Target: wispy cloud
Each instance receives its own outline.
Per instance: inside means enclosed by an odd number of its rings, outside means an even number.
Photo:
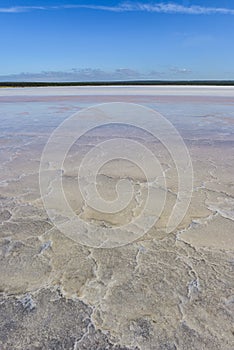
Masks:
[[[14,7],[8,7],[0,8],[0,13],[15,13],[26,12],[36,10],[44,10],[49,9],[49,7],[39,6],[16,6]]]
[[[192,71],[191,70],[187,68],[172,67],[168,70],[174,74],[181,74],[179,75],[184,74],[190,74]]]
[[[18,74],[0,75],[0,81],[64,81],[114,81],[152,79],[159,80],[164,76],[164,72],[155,71],[147,72],[142,72],[128,68],[118,68],[114,70],[110,71],[99,69],[88,68],[78,69],[74,68],[67,71],[44,71],[37,73],[33,73],[23,72]]]
[[[91,4],[82,4],[72,5],[72,4],[53,6],[25,6],[5,7],[0,8],[0,13],[16,13],[32,11],[37,10],[48,10],[71,9],[87,9],[103,11],[120,12],[135,12],[133,11],[146,12],[162,13],[173,14],[179,14],[202,15],[220,14],[227,15],[234,15],[234,9],[230,8],[216,7],[209,7],[193,5],[189,6],[186,6],[174,3],[167,3],[163,2],[159,3],[142,3],[125,2],[119,4],[115,6],[106,6]]]
[[[41,81],[45,82],[54,81],[66,82],[73,81],[83,81],[87,82],[92,81],[127,81],[142,80],[183,79],[185,75],[189,78],[192,78],[193,74],[193,71],[187,68],[183,67],[171,66],[172,67],[167,67],[161,70],[141,71],[136,70],[129,68],[118,68],[110,71],[104,70],[97,68],[75,68],[65,71],[44,71],[36,73],[22,72],[23,73],[4,75],[0,75],[0,81],[9,81],[36,81],[40,82]]]
[[[88,68],[80,69],[74,68],[68,71],[43,71],[39,73],[24,73],[5,75],[6,76],[0,75],[0,81],[97,81],[120,80],[132,80],[142,78],[142,75],[137,71],[131,69],[125,68],[119,68],[115,70],[111,71],[105,71],[97,68],[97,69]]]

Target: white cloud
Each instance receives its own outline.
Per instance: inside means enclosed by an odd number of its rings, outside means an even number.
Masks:
[[[119,68],[112,70],[104,70],[97,68],[73,68],[69,70],[65,71],[44,71],[36,73],[23,72],[18,74],[0,75],[0,82],[13,82],[22,81],[26,82],[37,81],[48,82],[52,81],[68,82],[74,81],[78,82],[103,81],[126,81],[149,80],[170,80],[175,78],[178,79],[183,79],[185,75],[187,78],[191,78],[193,74],[192,70],[187,68],[172,66],[160,71],[153,70],[144,72],[127,68]]]
[[[206,7],[193,5],[189,6],[180,5],[175,3],[159,3],[157,4],[136,4],[131,6],[131,10],[134,11],[138,11],[136,10],[143,11],[153,12],[164,13],[170,13],[189,14],[196,15],[217,14],[234,14],[234,9],[225,8],[211,7]]]
[[[74,68],[68,71],[45,71],[38,73],[24,73],[4,75],[0,75],[0,81],[109,81],[128,80],[149,79],[148,74],[143,74],[135,70],[127,68],[119,68],[112,71],[105,71],[97,68],[97,69],[88,68],[80,69]],[[152,79],[159,79],[159,74],[155,73],[150,75]]]
[[[17,6],[15,7],[10,7],[0,8],[0,13],[15,13],[26,12],[36,10],[44,10],[48,9],[48,7],[40,6]]]
[[[85,4],[73,5],[43,6],[24,6],[10,7],[0,8],[0,13],[15,13],[26,12],[36,10],[54,10],[74,8],[80,9],[83,8],[95,10],[117,12],[134,12],[132,11],[147,12],[163,13],[174,14],[179,14],[202,15],[218,14],[229,15],[234,15],[234,9],[229,8],[215,7],[209,7],[193,5],[189,6],[180,5],[175,3],[164,3],[164,2],[153,4],[155,3],[145,3],[125,2],[115,6],[88,5]]]
[[[187,68],[172,67],[168,70],[171,70],[169,71],[175,74],[188,74],[193,72],[191,70]]]
[[[184,74],[191,78],[192,71],[186,68],[180,68],[173,66],[163,71],[158,71],[154,70],[142,72],[128,68],[119,68],[112,70],[104,70],[97,68],[96,69],[90,68],[82,68],[78,69],[74,68],[70,70],[66,71],[45,71],[38,73],[28,73],[23,72],[18,74],[0,75],[0,82],[7,81],[51,81],[69,82],[70,81],[87,81],[85,82],[94,81],[125,81],[148,80],[158,80],[167,79],[169,80],[176,77],[176,79],[183,78]]]

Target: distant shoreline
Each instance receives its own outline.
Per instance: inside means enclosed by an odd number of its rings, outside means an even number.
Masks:
[[[0,87],[4,88],[35,87],[51,87],[62,86],[60,87],[67,86],[131,86],[140,86],[138,85],[145,86],[173,86],[171,85],[178,86],[234,86],[234,80],[206,80],[176,81],[170,81],[148,80],[140,80],[138,81],[110,81],[88,82],[22,82],[0,82]]]

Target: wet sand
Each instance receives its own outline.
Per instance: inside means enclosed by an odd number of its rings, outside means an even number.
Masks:
[[[0,94],[0,169],[1,225],[0,248],[0,349],[16,349],[127,349],[155,350],[160,349],[214,349],[231,350],[234,346],[234,180],[234,87],[152,87],[101,87],[1,89]],[[58,125],[72,114],[94,104],[113,101],[134,102],[150,107],[160,112],[175,126],[182,136],[191,156],[194,172],[194,189],[190,206],[180,225],[171,233],[166,233],[165,226],[176,199],[178,180],[174,163],[164,146],[139,130],[129,129],[124,126],[99,128],[86,134],[72,147],[64,164],[63,185],[68,202],[77,215],[87,222],[92,222],[100,228],[105,227],[120,226],[129,221],[133,212],[137,215],[141,208],[138,197],[140,187],[143,203],[145,179],[140,170],[122,160],[115,161],[102,168],[98,180],[100,192],[104,198],[111,199],[115,196],[114,188],[119,178],[130,178],[135,191],[133,201],[121,215],[101,214],[85,205],[77,185],[77,169],[85,153],[97,143],[113,137],[127,136],[133,140],[139,140],[157,156],[164,171],[167,183],[167,193],[166,204],[158,222],[142,237],[127,245],[110,249],[96,248],[79,244],[65,236],[54,227],[43,205],[39,185],[39,168],[42,151],[51,133]]]

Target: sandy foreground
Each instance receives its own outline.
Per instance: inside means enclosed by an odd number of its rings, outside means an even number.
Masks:
[[[234,171],[234,87],[142,87],[119,87],[104,87],[7,88],[0,91],[0,196],[1,200],[0,217],[1,224],[0,243],[0,349],[36,349],[98,349],[132,350],[185,349],[230,350],[234,348]],[[45,196],[52,198],[52,215],[61,223],[67,219],[61,215],[64,203],[58,197],[57,180],[62,176],[63,191],[68,204],[77,217],[96,229],[97,239],[92,236],[90,241],[74,240],[55,227],[41,197],[39,182],[39,171],[42,152],[51,134],[62,122],[75,113],[93,105],[107,103],[118,102],[139,104],[157,110],[175,127],[182,137],[191,157],[194,177],[191,203],[182,220],[169,234],[166,230],[166,225],[177,199],[178,188],[178,172],[175,164],[180,158],[179,152],[174,160],[166,146],[145,131],[125,124],[109,125],[90,130],[72,145],[64,160],[62,175],[59,168],[53,167],[60,155],[62,141],[54,142],[46,171],[54,171],[56,177],[47,184]],[[124,138],[141,143],[159,160],[166,182],[166,186],[153,185],[153,197],[156,209],[161,197],[165,195],[166,199],[158,220],[145,234],[136,238],[129,229],[119,238],[126,244],[118,244],[118,238],[114,247],[105,246],[105,239],[113,230],[127,224],[139,216],[147,199],[147,180],[142,169],[125,159],[113,159],[101,168],[96,180],[99,193],[106,201],[115,201],[117,185],[120,179],[130,180],[133,190],[133,195],[127,207],[117,213],[101,212],[87,204],[82,196],[77,180],[78,169],[85,155],[102,141],[118,139],[121,146]],[[92,180],[85,176],[81,178],[80,186],[88,193]],[[149,163],[150,183],[154,181],[155,166]],[[154,214],[153,210],[144,213],[145,226]],[[90,233],[78,227],[79,237],[90,237]],[[133,158],[140,154],[134,147],[130,154]],[[128,190],[123,183],[122,194],[127,196]],[[73,135],[71,128],[64,143]],[[83,118],[80,125],[86,125],[89,121]],[[141,159],[147,159],[143,151]],[[91,192],[89,199],[91,204],[93,199]]]

